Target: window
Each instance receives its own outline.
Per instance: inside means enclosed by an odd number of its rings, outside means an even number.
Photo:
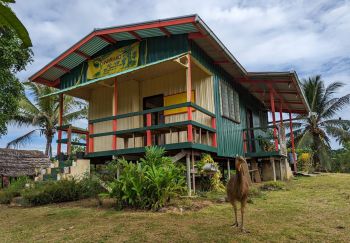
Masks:
[[[240,122],[239,100],[239,96],[237,92],[232,88],[232,86],[222,81],[220,86],[221,100],[221,113],[223,117],[230,119],[236,122]]]

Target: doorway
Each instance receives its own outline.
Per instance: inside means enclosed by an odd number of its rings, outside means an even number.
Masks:
[[[143,110],[145,110],[162,107],[164,106],[164,96],[165,95],[161,94],[159,95],[151,96],[143,98]],[[151,125],[155,125],[164,124],[165,120],[163,111],[159,111],[161,112],[155,112],[151,113]],[[165,143],[165,138],[164,134],[152,134],[152,145],[164,145]],[[144,122],[143,121],[145,127],[147,123],[146,113],[143,118]],[[146,136],[144,139],[144,144],[146,144]]]
[[[248,134],[248,138],[249,152],[256,152],[255,140],[254,133],[253,127],[254,129],[253,113],[251,109],[247,109],[247,122]]]

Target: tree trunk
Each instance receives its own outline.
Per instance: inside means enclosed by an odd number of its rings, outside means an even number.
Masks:
[[[48,135],[47,137],[46,135],[46,142],[45,155],[49,156],[51,159],[52,155],[52,152],[50,148],[51,148],[52,140],[53,140],[53,136]]]

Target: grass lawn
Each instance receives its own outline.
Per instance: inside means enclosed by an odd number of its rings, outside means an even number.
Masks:
[[[214,203],[199,210],[195,211],[156,213],[152,212],[118,211],[111,209],[96,208],[93,201],[78,202],[30,208],[13,208],[5,206],[0,206],[0,242],[60,242],[64,241],[87,242],[225,242],[284,242],[289,241],[302,242],[350,242],[350,175],[344,174],[330,174],[321,176],[295,179],[288,183],[286,190],[266,192],[262,197],[253,199],[253,203],[247,204],[246,227],[251,233],[240,233],[238,229],[231,227],[233,212],[231,206],[227,203]]]

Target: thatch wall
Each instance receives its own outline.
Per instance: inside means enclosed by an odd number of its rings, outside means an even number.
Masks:
[[[50,162],[49,158],[39,151],[33,150],[26,150],[4,149],[0,148],[0,175],[4,176],[15,177],[27,175],[27,176],[31,176],[36,174],[35,169],[42,169],[46,168],[50,166]]]

